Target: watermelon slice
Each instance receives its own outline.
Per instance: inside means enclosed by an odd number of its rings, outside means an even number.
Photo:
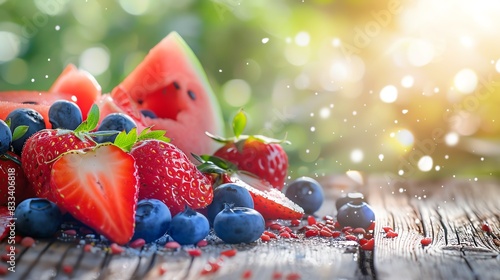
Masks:
[[[48,111],[51,104],[57,100],[65,99],[75,102],[80,108],[85,119],[88,112],[93,104],[101,95],[101,88],[92,75],[87,72],[82,70],[78,70],[75,66],[70,64],[64,70],[56,80],[49,91],[14,91],[0,92],[0,119],[5,119],[8,114],[13,110],[17,108],[31,108],[41,113],[44,118],[47,127],[50,129],[51,125],[48,119]]]
[[[111,91],[111,97],[103,97],[99,104],[103,116],[113,112],[125,112],[138,122],[139,129],[144,126],[153,126],[153,129],[159,129],[166,130],[171,142],[187,154],[212,154],[215,150],[217,144],[212,141],[205,135],[206,131],[210,132],[223,133],[223,125],[221,112],[217,101],[202,67],[190,48],[177,32],[172,32],[153,48],[139,65],[116,87]],[[144,109],[150,110],[155,113],[158,118],[145,117],[139,112]]]

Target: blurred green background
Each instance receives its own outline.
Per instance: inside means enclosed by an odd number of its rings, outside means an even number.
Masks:
[[[500,53],[498,33],[500,2],[484,0],[401,1],[281,0],[128,1],[64,0],[0,1],[0,90],[46,90],[68,63],[72,63],[94,75],[104,91],[108,92],[132,71],[150,49],[171,31],[177,31],[190,45],[200,60],[219,99],[227,123],[241,106],[248,112],[250,122],[246,132],[291,140],[292,144],[285,147],[290,157],[290,178],[302,175],[321,176],[354,170],[383,173],[388,180],[418,177],[465,177],[475,181],[479,176],[498,176],[500,148],[497,140],[500,135]]]

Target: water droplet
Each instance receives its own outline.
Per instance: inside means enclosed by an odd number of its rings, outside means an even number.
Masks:
[[[50,76],[46,75],[45,74],[45,78],[48,78]]]
[[[403,176],[404,174],[404,170],[399,170],[398,173],[398,175]]]
[[[313,132],[317,129],[313,126],[311,128],[310,126],[310,131]]]
[[[56,31],[59,31],[60,30],[60,26],[58,25],[56,25],[55,28]]]
[[[379,154],[378,157],[380,161],[383,161],[384,157],[384,155],[383,154]]]
[[[32,77],[31,82],[35,82],[35,79],[33,78]]]
[[[432,169],[433,165],[433,158],[427,155],[422,157],[421,157],[417,164],[419,169],[424,172],[430,171]]]
[[[402,112],[403,114],[407,114],[408,113],[408,109],[403,109]]]
[[[459,141],[459,135],[455,132],[451,132],[445,135],[445,141],[448,146],[455,146]]]
[[[361,162],[363,160],[364,156],[364,154],[362,150],[360,149],[355,149],[351,151],[350,158],[352,162],[357,163]]]
[[[51,59],[49,57],[47,61],[49,61],[50,63]]]
[[[269,38],[266,37],[262,39],[262,43],[265,44],[269,42]]]
[[[219,69],[219,73],[223,72],[222,71],[222,69]]]

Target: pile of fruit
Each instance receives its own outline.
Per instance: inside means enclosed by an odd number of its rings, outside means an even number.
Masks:
[[[374,212],[361,198],[348,198],[340,204],[336,223],[330,218],[318,223],[312,215],[321,207],[324,200],[322,186],[312,178],[299,178],[285,186],[288,166],[288,157],[281,145],[288,142],[257,135],[243,135],[247,119],[242,110],[237,113],[232,124],[234,136],[229,138],[219,136],[223,130],[219,109],[201,67],[188,47],[177,34],[173,33],[160,42],[128,77],[109,94],[101,94],[99,85],[89,74],[70,66],[62,73],[48,92],[0,92],[0,204],[5,206],[0,213],[16,217],[16,230],[19,235],[37,238],[50,238],[67,229],[67,224],[76,224],[101,237],[102,241],[114,246],[151,243],[167,238],[181,245],[196,245],[207,237],[211,229],[223,241],[230,244],[247,243],[275,238],[271,221],[288,220],[291,226],[299,227],[302,218],[308,224],[295,232],[286,227],[280,229],[280,237],[307,236],[340,237],[332,232],[343,228],[342,235],[346,240],[349,233],[373,230]]]

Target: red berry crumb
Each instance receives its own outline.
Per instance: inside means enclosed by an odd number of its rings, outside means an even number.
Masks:
[[[277,272],[273,272],[272,277],[272,279],[277,280],[282,278],[283,277],[283,273],[276,271]]]
[[[0,265],[0,275],[7,275],[8,271],[8,268],[6,266],[2,265]]]
[[[93,247],[94,246],[90,244],[86,244],[84,247],[84,251],[87,252],[91,252],[91,251]]]
[[[388,226],[383,226],[382,228],[386,234],[388,231],[392,231],[393,230],[392,227]]]
[[[316,224],[316,220],[314,216],[310,215],[307,217],[308,225],[312,225]]]
[[[63,264],[62,271],[67,275],[71,275],[73,272],[73,267],[70,265],[66,265],[68,264],[64,265]]]
[[[491,232],[491,228],[488,223],[486,223],[486,222],[482,224],[481,229],[486,232],[489,233]]]
[[[35,242],[35,240],[31,237],[24,237],[21,241],[21,245],[25,247],[30,247],[34,246]]]
[[[268,235],[264,233],[261,235],[261,239],[263,242],[267,242],[271,240],[271,237]]]
[[[208,245],[208,241],[204,239],[202,240],[200,240],[197,244],[198,247],[206,247]]]
[[[137,239],[133,241],[129,244],[130,247],[136,249],[143,247],[145,244],[146,243],[144,239],[140,238]]]
[[[193,257],[197,257],[202,255],[202,251],[199,249],[197,248],[193,248],[195,249],[186,249],[186,251],[189,255]]]
[[[425,237],[423,238],[422,238],[420,242],[422,246],[427,246],[431,244],[432,242],[432,238],[430,237]]]
[[[394,230],[389,230],[388,232],[387,230],[386,237],[389,238],[394,238],[398,236],[398,233],[393,231]]]
[[[159,266],[159,272],[158,272],[160,276],[163,276],[167,271],[166,265],[164,264],[163,264]]]
[[[222,255],[228,257],[232,257],[236,255],[237,251],[236,249],[227,249],[229,250],[225,250],[220,253]]]
[[[111,253],[115,255],[123,253],[125,250],[125,248],[121,246],[116,243],[112,243],[110,246]]]
[[[167,242],[164,247],[168,249],[177,249],[181,247],[181,246],[178,242],[174,241],[169,241],[171,242]]]
[[[291,226],[299,226],[301,222],[299,221],[301,220],[295,219],[294,219],[290,221]]]
[[[269,237],[275,239],[277,238],[276,234],[270,231],[264,231],[264,234],[268,235]]]
[[[291,273],[290,273],[286,276],[286,280],[297,280],[301,279],[301,277],[299,273],[293,272]]]
[[[372,238],[368,240],[361,245],[361,249],[365,251],[373,251],[374,247],[374,239]]]
[[[242,279],[250,279],[252,276],[252,271],[250,270],[245,270],[242,275]]]

